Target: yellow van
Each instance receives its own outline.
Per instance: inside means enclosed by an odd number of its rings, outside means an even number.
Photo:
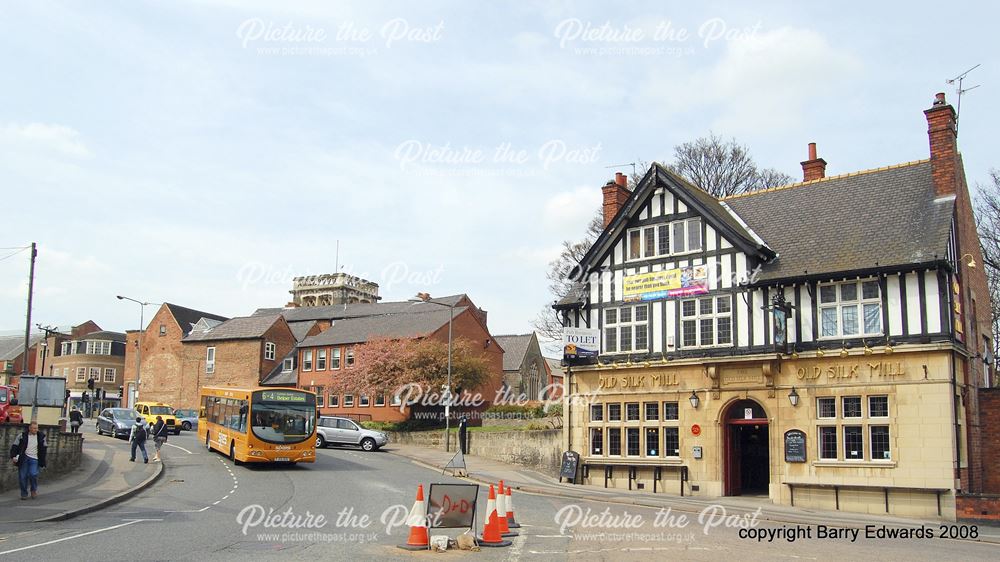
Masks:
[[[155,424],[157,416],[162,417],[170,432],[179,435],[181,431],[181,425],[173,413],[173,408],[166,404],[159,402],[137,402],[135,408],[138,413],[145,418],[146,422],[151,425]]]

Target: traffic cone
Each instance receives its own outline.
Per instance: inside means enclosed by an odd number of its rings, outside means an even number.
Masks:
[[[509,537],[518,536],[518,533],[511,531],[508,525],[507,514],[505,489],[504,482],[501,480],[498,485],[498,492],[496,504],[496,508],[498,516],[499,531],[502,537]]]
[[[506,487],[506,499],[505,497],[506,515],[508,527],[512,529],[520,528],[521,526],[516,522],[512,500],[512,494],[510,486]]]
[[[408,540],[405,545],[398,545],[399,548],[412,551],[429,549],[429,540],[428,531],[426,523],[426,506],[424,498],[423,486],[419,484],[415,501],[408,517],[407,522],[410,527],[410,532]]]
[[[485,513],[482,537],[478,539],[479,545],[489,547],[502,547],[512,545],[511,541],[502,540],[499,529],[499,519],[496,507],[496,493],[493,485],[491,483],[489,492],[487,505]]]

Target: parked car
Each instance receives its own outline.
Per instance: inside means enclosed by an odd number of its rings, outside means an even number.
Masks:
[[[168,427],[168,431],[173,433],[178,436],[181,431],[181,425],[173,413],[173,408],[166,404],[159,402],[138,402],[134,408],[145,418],[147,423],[151,425],[156,423],[157,416],[161,416]]]
[[[388,436],[382,432],[365,429],[352,420],[345,418],[326,416],[321,416],[317,425],[316,448],[322,448],[330,444],[338,444],[359,446],[366,451],[375,451],[388,443]]]
[[[122,408],[106,408],[100,412],[96,422],[96,428],[99,435],[106,434],[115,437],[128,438],[132,428],[135,424],[137,418],[141,417],[139,413],[134,409]]]
[[[198,418],[199,412],[195,409],[174,409],[174,415],[180,423],[181,429],[186,431],[190,431],[198,428]]]

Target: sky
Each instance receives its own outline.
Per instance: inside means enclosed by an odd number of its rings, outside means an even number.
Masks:
[[[831,175],[927,158],[925,110],[940,90],[954,103],[956,86],[945,82],[978,63],[964,87],[982,85],[962,96],[960,145],[971,184],[986,182],[989,168],[1000,167],[990,134],[1000,128],[998,46],[993,22],[1000,10],[986,3],[897,3],[737,2],[707,6],[692,2],[276,2],[257,0],[212,0],[199,2],[3,2],[0,43],[0,178],[5,214],[0,249],[39,244],[32,323],[66,326],[92,319],[107,330],[136,329],[139,305],[115,299],[119,294],[150,302],[169,302],[231,317],[287,303],[292,277],[344,271],[378,282],[384,300],[403,300],[422,290],[438,296],[465,292],[488,313],[493,334],[528,332],[533,318],[552,300],[544,273],[565,239],[579,239],[601,200],[600,188],[616,171],[631,172],[630,162],[670,161],[673,146],[712,133],[746,144],[759,163],[800,178],[808,142],[816,142]],[[0,250],[0,331],[24,329],[29,253]],[[790,214],[775,220],[814,221],[824,217]]]

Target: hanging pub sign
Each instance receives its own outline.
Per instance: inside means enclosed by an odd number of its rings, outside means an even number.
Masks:
[[[788,321],[793,307],[785,301],[783,292],[779,292],[774,297],[772,301],[772,310],[774,341],[774,348],[776,353],[783,354],[788,354]]]
[[[596,364],[600,353],[600,330],[594,329],[564,327],[563,332],[563,361],[565,365],[579,365]]]
[[[807,461],[806,454],[806,436],[804,431],[793,429],[785,432],[784,437],[784,450],[785,462],[792,463],[803,463]]]
[[[622,282],[622,297],[624,301],[647,301],[704,294],[709,291],[708,272],[708,266],[704,265],[693,266],[624,276]]]

